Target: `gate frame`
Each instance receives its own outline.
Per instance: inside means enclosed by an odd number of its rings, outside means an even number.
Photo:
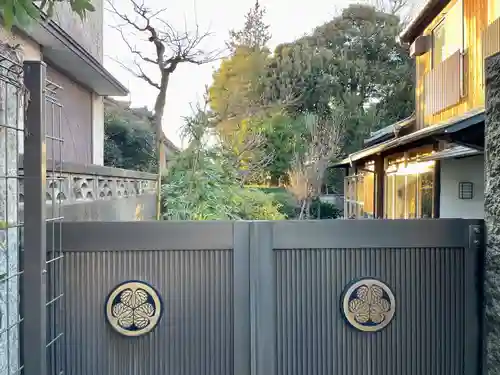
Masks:
[[[25,128],[23,161],[24,197],[24,234],[23,265],[24,269],[20,293],[23,321],[21,337],[21,350],[24,366],[23,373],[27,375],[55,375],[63,372],[62,343],[63,332],[58,331],[62,323],[60,316],[60,306],[64,294],[60,287],[62,279],[61,273],[63,257],[60,237],[51,236],[50,242],[47,241],[47,233],[55,233],[54,229],[59,226],[63,219],[60,215],[61,199],[53,194],[50,203],[47,199],[47,186],[49,181],[53,190],[61,179],[62,159],[62,145],[64,141],[61,134],[62,122],[60,111],[62,107],[56,96],[56,89],[62,88],[47,80],[45,61],[24,61],[24,84],[28,94],[28,98],[25,104]],[[47,166],[47,140],[51,141],[52,149],[51,165]],[[59,146],[58,158],[54,155],[56,147]],[[47,214],[48,208],[52,210],[52,217]]]
[[[25,84],[30,96],[26,115],[24,149],[24,221],[24,270],[21,296],[23,309],[23,319],[22,350],[24,354],[24,374],[29,375],[36,374],[47,375],[47,356],[46,352],[47,334],[46,294],[47,290],[46,256],[47,250],[46,235],[47,231],[46,220],[46,139],[45,102],[44,95],[46,75],[46,64],[41,61],[24,61],[24,74]]]

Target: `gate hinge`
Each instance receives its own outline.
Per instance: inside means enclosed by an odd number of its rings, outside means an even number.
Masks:
[[[470,225],[469,228],[469,248],[472,249],[480,249],[483,245],[484,240],[482,226],[480,225]]]

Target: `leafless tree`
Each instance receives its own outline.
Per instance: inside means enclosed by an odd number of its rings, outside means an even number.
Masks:
[[[303,118],[306,123],[307,135],[307,148],[304,154],[296,154],[294,164],[289,173],[290,184],[288,188],[291,193],[295,196],[301,207],[299,219],[309,218],[310,214],[310,205],[313,199],[319,197],[327,168],[331,160],[339,157],[342,152],[345,119],[341,111],[334,111],[333,115],[328,118],[321,118],[316,115],[308,114]]]
[[[160,208],[161,172],[165,162],[163,152],[164,134],[162,128],[162,123],[166,101],[166,95],[170,77],[179,65],[185,63],[200,65],[216,60],[221,56],[221,51],[204,51],[202,47],[203,42],[210,36],[210,32],[201,32],[198,25],[191,32],[185,28],[182,32],[176,29],[162,17],[167,9],[153,10],[146,6],[143,0],[107,0],[107,9],[120,20],[119,24],[112,26],[121,36],[133,60],[131,65],[126,64],[117,59],[114,60],[122,67],[157,90],[158,92],[154,105],[154,112],[152,120],[156,133],[158,156],[158,191],[157,214],[159,218]],[[147,53],[133,42],[134,39],[145,41],[151,47],[151,53]],[[148,74],[147,64],[158,70],[154,77]],[[130,10],[124,10],[127,6]]]
[[[389,14],[398,15],[404,23],[408,23],[418,3],[422,1],[419,0],[370,0],[373,5],[378,9],[384,12]]]
[[[236,168],[242,170],[240,184],[244,185],[257,176],[261,176],[264,169],[274,161],[275,155],[274,153],[266,153],[262,152],[262,148],[266,141],[266,137],[258,132],[254,132],[246,134],[235,154],[234,161]]]

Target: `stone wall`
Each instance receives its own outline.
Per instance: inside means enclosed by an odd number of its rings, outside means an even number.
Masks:
[[[487,375],[500,374],[500,53],[487,59],[485,65],[486,93],[485,154],[485,221],[487,234],[485,263],[486,281],[485,287],[486,297],[485,311],[486,315],[486,357]]]
[[[19,307],[19,257],[20,235],[19,227],[21,220],[18,213],[18,157],[24,139],[23,120],[22,59],[18,51],[5,44],[0,44],[0,333],[0,375],[16,374],[20,366],[19,353],[19,322],[20,318]]]

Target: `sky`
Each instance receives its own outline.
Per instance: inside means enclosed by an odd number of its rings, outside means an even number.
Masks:
[[[148,7],[154,10],[167,8],[163,18],[181,30],[185,29],[192,30],[198,24],[201,30],[208,30],[212,34],[202,47],[205,51],[222,50],[230,29],[240,29],[243,25],[245,15],[254,4],[254,0],[144,0]],[[291,41],[309,32],[319,25],[331,19],[339,9],[355,1],[349,0],[260,0],[261,5],[267,9],[266,21],[271,27],[272,38],[270,42],[271,48],[281,43]],[[183,123],[183,117],[191,114],[193,106],[202,99],[206,84],[210,86],[213,71],[218,67],[219,61],[200,66],[187,64],[179,66],[171,78],[168,89],[163,126],[166,136],[179,147],[183,146],[179,131]],[[122,67],[116,60],[129,67],[134,66],[127,47],[120,34],[111,25],[117,26],[119,22],[109,11],[105,11],[104,46],[104,65],[113,75],[129,89],[130,95],[126,99],[131,101],[133,106],[142,106],[153,107],[157,91]],[[141,42],[139,36],[124,31],[134,47],[146,51],[148,44]],[[156,72],[153,66],[149,69],[145,67],[147,73],[154,76]],[[118,0],[121,6],[127,0]]]

